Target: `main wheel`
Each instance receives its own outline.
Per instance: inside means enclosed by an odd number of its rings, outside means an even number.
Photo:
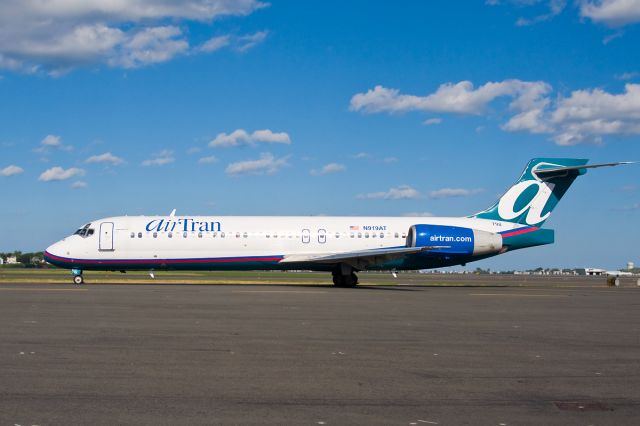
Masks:
[[[357,275],[353,272],[352,272],[350,276],[352,284],[352,286],[355,286],[359,283]]]
[[[84,283],[83,276],[81,275],[76,275],[73,277],[73,281],[76,285],[80,285]]]
[[[333,282],[336,287],[347,288],[355,287],[358,283],[358,279],[356,273],[352,273],[349,275],[343,275],[339,274],[333,275]]]

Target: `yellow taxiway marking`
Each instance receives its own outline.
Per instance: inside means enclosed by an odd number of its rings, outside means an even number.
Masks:
[[[0,287],[0,291],[29,291],[36,292],[40,291],[44,292],[59,291],[88,291],[88,289],[82,288],[83,289],[71,288],[10,288]]]
[[[237,291],[232,291],[232,293],[285,293],[308,294],[321,294],[328,293],[325,291],[307,291],[303,290],[299,291],[291,290],[235,290]]]
[[[471,293],[468,295],[475,296],[492,296],[515,297],[567,297],[567,295],[557,294],[526,294],[504,293]]]

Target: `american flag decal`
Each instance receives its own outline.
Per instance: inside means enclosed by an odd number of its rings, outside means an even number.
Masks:
[[[350,230],[352,231],[356,231],[359,230],[359,226],[350,226]]]

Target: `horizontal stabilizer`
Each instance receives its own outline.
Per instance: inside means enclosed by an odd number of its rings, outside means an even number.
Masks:
[[[555,177],[564,176],[571,171],[576,171],[580,174],[582,174],[584,169],[606,167],[611,167],[615,166],[629,164],[633,164],[637,162],[622,162],[606,163],[589,165],[569,166],[535,169],[531,172],[542,179],[547,179]]]
[[[404,257],[408,255],[420,253],[426,251],[448,248],[450,246],[426,246],[424,247],[405,247],[381,249],[375,249],[328,254],[326,253],[286,255],[279,263],[313,263],[330,264],[347,263],[359,269],[372,265],[381,264],[386,262]]]

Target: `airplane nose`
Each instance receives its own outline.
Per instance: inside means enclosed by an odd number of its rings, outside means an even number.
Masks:
[[[45,259],[49,261],[51,259],[53,259],[57,257],[65,257],[64,244],[63,240],[55,243],[51,245],[45,250],[44,255]]]

